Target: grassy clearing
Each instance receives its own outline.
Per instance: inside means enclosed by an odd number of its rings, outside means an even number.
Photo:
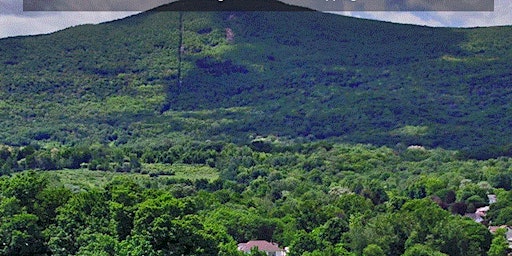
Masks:
[[[126,173],[116,172],[94,171],[86,169],[72,169],[52,171],[45,172],[49,179],[53,185],[66,187],[76,192],[102,188],[117,177],[128,177],[145,187],[164,187],[175,182],[172,180],[195,180],[203,178],[211,181],[218,178],[218,172],[214,169],[207,166],[178,164],[174,165],[166,164],[144,164],[142,167],[142,173]]]
[[[165,175],[170,175],[177,179],[182,179],[195,180],[204,178],[211,181],[218,178],[218,173],[215,169],[208,166],[202,165],[173,164],[162,164],[159,163],[155,164],[143,164],[142,167],[143,173]]]

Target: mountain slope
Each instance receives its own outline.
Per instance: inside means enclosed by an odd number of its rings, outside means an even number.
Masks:
[[[245,144],[256,136],[275,135],[288,138],[329,139],[381,145],[412,144],[465,150],[479,157],[509,154],[512,138],[507,129],[512,125],[511,101],[512,27],[465,29],[432,28],[364,20],[316,12],[245,12],[235,11],[213,12],[176,12],[155,10],[121,20],[98,25],[79,26],[48,35],[0,39],[0,111],[8,114],[0,116],[0,138],[5,144],[50,143],[72,144],[93,142],[123,144],[157,143],[165,138],[224,139]]]

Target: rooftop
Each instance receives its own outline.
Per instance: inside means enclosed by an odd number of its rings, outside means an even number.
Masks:
[[[240,251],[249,252],[253,247],[257,247],[259,251],[272,252],[284,251],[284,249],[279,248],[278,244],[269,242],[264,240],[251,240],[253,241],[249,241],[246,243],[242,243],[238,244],[238,248]]]

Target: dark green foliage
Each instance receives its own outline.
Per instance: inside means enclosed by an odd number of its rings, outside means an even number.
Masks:
[[[318,249],[322,249],[322,245],[320,240],[310,233],[307,233],[303,231],[299,231],[296,235],[295,233],[295,238],[292,242],[290,246],[290,255],[295,256],[302,255],[307,252],[312,252]]]
[[[459,157],[484,159],[511,154],[509,124],[510,80],[510,27],[467,29],[431,28],[363,20],[316,12],[181,12],[147,12],[121,20],[97,25],[79,26],[48,35],[1,39],[0,44],[0,62],[4,65],[0,72],[0,109],[7,114],[0,117],[0,140],[9,145],[31,145],[20,151],[17,160],[26,159],[22,167],[49,169],[80,166],[84,162],[92,162],[91,169],[110,169],[85,151],[76,150],[65,155],[66,161],[58,162],[48,154],[34,155],[30,148],[48,145],[104,144],[137,146],[160,143],[170,138],[223,141],[247,144],[259,136],[273,135],[305,141],[323,139],[391,146],[416,144],[462,150]],[[178,160],[171,152],[154,155],[146,151],[143,161],[173,163]],[[208,151],[185,158],[185,162],[213,164],[216,160]],[[403,157],[409,161],[421,161],[426,157],[423,151],[403,151]],[[3,150],[0,156],[0,164],[6,168],[17,168]],[[255,151],[269,152],[280,148],[259,143],[251,145]],[[129,169],[121,162],[111,167],[123,172]],[[310,162],[305,165],[311,170],[320,163]],[[507,188],[505,179],[500,186]]]
[[[34,213],[35,210],[34,207],[37,202],[37,197],[44,189],[47,185],[47,180],[43,176],[39,175],[32,171],[14,176],[10,181],[3,184],[2,189],[2,196],[6,198],[14,197],[18,200],[21,207],[25,207],[29,213]]]
[[[149,238],[154,249],[158,254],[169,255],[213,255],[217,254],[216,242],[213,237],[205,232],[203,226],[195,216],[186,216],[182,219],[177,219],[165,214],[163,214],[154,220],[151,225],[146,231],[149,233]]]
[[[239,209],[235,211],[229,208],[221,207],[212,212],[209,218],[213,221],[220,223],[226,228],[227,233],[233,237],[238,242],[245,242],[251,240],[263,240],[272,241],[274,236],[280,225],[280,223],[276,220],[263,218],[257,214],[243,209]]]
[[[384,251],[377,245],[373,244],[369,244],[363,251],[363,256],[382,256],[386,255]]]
[[[111,236],[103,234],[96,233],[94,234],[81,236],[78,243],[83,244],[80,248],[76,255],[84,255],[84,256],[88,255],[92,256],[93,255],[112,256],[116,255],[117,240]]]
[[[48,234],[50,238],[49,245],[50,249],[56,254],[60,255],[75,254],[80,250],[80,243],[81,239],[86,239],[97,233],[101,234],[114,235],[109,227],[109,220],[108,216],[110,216],[109,205],[107,204],[103,193],[95,191],[83,192],[73,195],[66,204],[59,208],[55,226],[50,227]]]
[[[47,251],[41,231],[41,227],[37,225],[38,219],[36,215],[24,213],[20,213],[9,216],[1,216],[0,235],[0,239],[2,242],[0,249],[0,254],[5,255],[38,255],[45,254]]]
[[[415,244],[407,249],[403,255],[404,256],[446,256],[447,254],[442,253],[433,249],[430,247],[426,245],[419,244]]]
[[[490,182],[493,186],[494,187],[498,188],[502,188],[506,190],[510,190],[512,187],[512,175],[510,174],[505,173],[501,173],[496,175],[491,178]]]
[[[157,156],[163,152],[176,152],[175,164],[141,163],[142,172],[150,173],[146,168],[186,168],[188,173],[179,177],[161,175],[157,177],[133,173],[90,171],[86,169],[66,171],[71,176],[57,176],[51,171],[25,171],[0,178],[0,216],[1,220],[0,235],[5,244],[0,254],[8,255],[15,251],[27,255],[137,255],[143,253],[149,255],[179,254],[188,255],[237,255],[236,243],[259,239],[276,242],[289,247],[291,255],[361,255],[365,254],[410,255],[422,250],[428,255],[484,255],[499,248],[491,246],[491,236],[484,225],[458,215],[486,202],[487,193],[496,193],[498,201],[491,205],[485,220],[497,225],[511,223],[510,205],[512,193],[501,188],[497,189],[486,181],[491,177],[508,173],[512,161],[506,157],[481,161],[458,159],[455,153],[439,149],[423,151],[421,159],[410,160],[409,156],[397,153],[389,148],[355,145],[285,142],[270,140],[274,148],[269,152],[263,152],[249,146],[206,142],[163,142],[160,147],[137,148],[93,145],[77,147],[77,151],[108,165],[128,161],[136,161],[152,149]],[[74,152],[74,147],[48,149],[36,148],[23,158],[48,152],[58,164],[64,162],[70,157],[83,154]],[[214,167],[184,163],[185,158],[206,153],[215,161]],[[205,168],[219,175],[232,167],[230,175],[211,178],[192,178],[193,172]],[[78,173],[90,172],[88,182],[112,176],[95,186],[77,185]],[[410,198],[411,192],[421,187],[425,197],[421,199]],[[318,163],[311,169],[305,167],[308,162]],[[10,152],[19,152],[19,148],[13,146]],[[34,246],[24,247],[29,242]]]
[[[512,224],[511,159],[507,157],[488,159],[497,156],[511,156],[509,104],[512,96],[510,87],[511,28],[446,29],[384,23],[313,12],[215,12],[202,13],[146,12],[123,20],[97,25],[79,26],[45,36],[0,39],[0,111],[0,140],[0,169],[0,255],[240,255],[235,244],[259,238],[290,247],[290,255],[501,255],[504,239],[492,241],[486,227],[460,215],[487,203],[487,194],[498,193],[498,202],[492,205],[485,221],[497,224]],[[59,181],[51,173],[26,170],[52,171],[68,168],[92,173],[90,182],[113,173],[124,176],[89,187],[74,184],[75,176]],[[349,145],[340,143],[371,143]]]
[[[340,242],[341,242],[342,237],[345,232],[349,231],[348,221],[344,218],[340,217],[336,217],[329,219],[322,227],[319,236],[322,242],[323,241],[328,242],[334,245]]]
[[[438,247],[440,251],[449,255],[484,255],[489,250],[491,243],[491,235],[484,225],[474,222],[473,220],[465,218],[456,217],[445,224],[439,223],[437,227],[433,229],[434,239],[432,242],[437,249]]]

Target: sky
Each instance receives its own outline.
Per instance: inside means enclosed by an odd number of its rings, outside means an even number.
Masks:
[[[141,10],[139,11],[91,11],[87,12],[79,11],[23,11],[24,4],[23,0],[0,0],[0,38],[24,35],[30,35],[50,33],[72,26],[83,24],[96,24],[102,22],[113,20],[136,14],[146,8],[138,6],[129,10]],[[336,14],[402,23],[439,27],[482,27],[493,26],[512,25],[512,0],[494,0],[494,11],[440,11],[436,12],[414,11],[368,11],[364,12],[356,11],[350,11],[328,10],[331,11],[339,11]],[[297,5],[302,5],[302,2],[312,1],[316,4],[323,4],[322,0],[282,0],[285,2]],[[341,1],[348,1],[361,3],[365,0],[338,0],[338,4]],[[426,1],[428,0],[400,0],[403,2],[411,2]],[[471,1],[493,1],[491,0],[459,0],[468,2]],[[26,0],[25,4],[29,1],[42,2],[42,0]],[[151,3],[161,1],[165,2],[167,0],[157,0]],[[81,0],[89,3],[93,1]],[[118,2],[124,0],[115,0]],[[67,3],[71,0],[66,0]]]

